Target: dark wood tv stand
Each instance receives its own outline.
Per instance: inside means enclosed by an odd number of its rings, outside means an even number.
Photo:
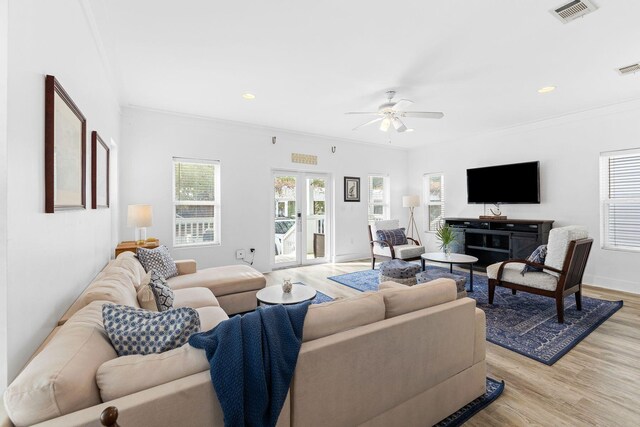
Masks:
[[[538,246],[547,243],[549,232],[552,227],[554,220],[536,220],[514,219],[499,220],[471,218],[446,218],[444,223],[454,228],[457,235],[457,243],[453,249],[456,252],[463,253],[477,257],[479,261],[475,265],[479,267],[485,267],[491,264],[509,259],[527,258]]]

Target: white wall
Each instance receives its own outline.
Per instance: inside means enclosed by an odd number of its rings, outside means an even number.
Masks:
[[[183,116],[137,109],[123,109],[122,142],[120,146],[120,234],[122,238],[133,238],[134,230],[126,227],[126,210],[128,204],[148,203],[154,206],[154,224],[148,230],[147,235],[157,237],[170,248],[174,258],[195,258],[201,267],[236,264],[235,249],[257,248],[254,267],[261,271],[271,270],[270,247],[274,245],[271,234],[272,196],[272,169],[292,169],[331,173],[335,183],[335,254],[338,260],[355,258],[368,255],[367,218],[367,175],[371,173],[387,173],[391,178],[391,215],[406,220],[407,211],[401,207],[401,198],[407,185],[406,176],[407,151],[361,144],[267,129],[248,125]],[[220,160],[222,192],[221,197],[221,245],[202,248],[172,248],[172,156]],[[361,176],[361,203],[343,203],[343,177],[345,176]],[[318,155],[318,166],[308,166],[291,163],[291,152]],[[271,143],[271,136],[277,136],[277,145]],[[336,154],[331,153],[331,145],[337,146]]]
[[[4,391],[7,385],[7,280],[6,261],[7,237],[6,233],[7,227],[7,105],[7,44],[8,0],[0,0],[0,393]]]
[[[78,0],[45,1],[29,0],[9,0],[8,53],[8,89],[8,305],[8,373],[10,381],[16,375],[27,359],[55,326],[56,322],[95,275],[107,262],[111,253],[111,217],[109,209],[60,212],[53,214],[44,214],[44,75],[55,75],[87,118],[87,131],[97,130],[105,141],[119,140],[119,107],[82,7]],[[87,160],[87,202],[90,207],[90,162]],[[90,159],[89,134],[87,158]]]
[[[595,241],[585,276],[585,281],[594,285],[633,292],[640,293],[640,254],[600,249],[599,152],[640,147],[640,102],[634,102],[581,113],[443,144],[412,150],[409,165],[411,186],[414,191],[421,191],[423,173],[443,172],[445,176],[446,216],[477,217],[482,214],[483,205],[470,205],[466,203],[466,168],[539,160],[541,165],[541,205],[502,205],[502,212],[510,218],[555,220],[554,227],[575,224],[586,225]],[[436,249],[433,234],[427,233],[430,248]],[[422,208],[420,225],[424,228],[424,213]]]

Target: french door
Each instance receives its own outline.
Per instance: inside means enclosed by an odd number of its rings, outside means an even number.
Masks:
[[[330,258],[329,250],[330,246],[330,223],[331,195],[330,176],[326,174],[321,174],[287,171],[273,171],[273,203],[272,207],[273,223],[273,259],[273,268],[279,268],[310,264],[327,262]]]

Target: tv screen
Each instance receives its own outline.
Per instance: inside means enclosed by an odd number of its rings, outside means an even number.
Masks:
[[[477,168],[467,170],[467,185],[468,203],[500,203],[511,204],[520,203],[535,204],[540,203],[539,180],[539,162],[532,162]]]

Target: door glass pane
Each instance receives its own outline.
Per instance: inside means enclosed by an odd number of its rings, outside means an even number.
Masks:
[[[274,237],[275,251],[275,263],[288,263],[296,261],[296,213],[297,209],[296,202],[296,176],[276,176],[274,179],[274,190],[275,198],[274,202],[275,214],[275,233]]]
[[[306,185],[307,210],[306,225],[306,259],[325,258],[325,226],[326,212],[325,208],[326,180],[323,178],[306,178]]]

